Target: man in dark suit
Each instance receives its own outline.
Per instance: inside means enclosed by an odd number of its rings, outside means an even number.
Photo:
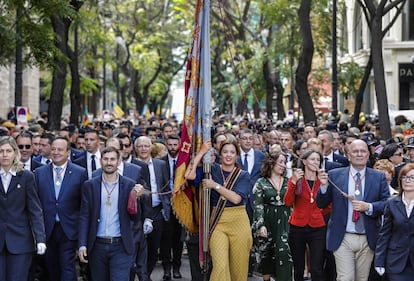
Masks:
[[[122,158],[125,163],[131,163],[137,165],[142,168],[141,169],[141,176],[142,178],[146,183],[148,187],[150,183],[150,178],[149,173],[148,166],[145,162],[141,161],[134,157],[133,157],[132,153],[134,148],[134,146],[131,139],[128,134],[121,133],[116,136],[121,142],[122,144]]]
[[[151,193],[151,208],[144,213],[148,215],[147,216],[144,221],[144,233],[147,225],[152,223],[153,231],[147,234],[148,256],[148,274],[150,276],[155,266],[157,259],[161,241],[161,235],[166,223],[170,218],[171,208],[170,197],[171,197],[169,181],[169,173],[165,161],[159,159],[155,159],[151,157],[152,144],[151,139],[145,136],[141,136],[135,140],[135,147],[139,160],[140,160],[148,164],[150,179],[150,184],[148,188]]]
[[[134,241],[136,246],[135,259],[135,265],[131,269],[131,274],[130,278],[132,281],[135,279],[135,275],[138,275],[139,280],[143,280],[145,281],[148,279],[147,268],[147,244],[144,236],[142,227],[145,216],[144,211],[150,207],[150,202],[149,195],[143,196],[138,200],[139,215],[133,225],[134,233]],[[141,175],[141,167],[121,160],[117,170],[120,175],[131,179],[134,183],[144,185],[142,186],[147,186]],[[122,145],[121,140],[115,137],[112,137],[106,140],[106,147],[110,146],[116,149],[122,153]],[[102,168],[101,168],[94,171],[92,176],[93,178],[102,176]]]
[[[240,131],[238,139],[241,150],[241,155],[237,159],[237,163],[245,170],[249,172],[251,181],[253,186],[257,180],[262,176],[260,171],[261,165],[265,157],[264,153],[260,151],[253,148],[253,144],[254,140],[253,132],[249,129],[244,130]],[[246,207],[250,221],[252,221],[254,208],[253,204],[254,198],[251,191],[246,206]]]
[[[18,136],[17,134],[16,140],[21,156],[20,160],[23,164],[24,169],[30,171],[34,172],[35,170],[44,165],[39,162],[33,159],[33,151],[32,138],[32,134],[28,132],[21,132]]]
[[[51,150],[51,143],[55,137],[53,133],[46,132],[41,135],[39,143],[40,143],[39,148],[39,154],[41,154],[33,159],[35,160],[43,164],[43,165],[51,163],[50,148]]]
[[[361,140],[354,140],[349,148],[350,167],[346,167],[334,169],[329,172],[329,183],[327,173],[321,169],[319,173],[321,187],[317,194],[316,201],[319,208],[326,208],[332,202],[331,216],[327,228],[327,249],[334,252],[338,281],[351,280],[368,280],[371,265],[385,201],[389,196],[389,191],[385,176],[382,172],[366,167],[369,156],[368,144]]]
[[[100,161],[101,154],[99,150],[100,147],[99,132],[93,129],[88,129],[83,136],[85,136],[86,152],[76,158],[73,162],[74,163],[86,169],[88,174],[88,178],[91,179],[93,171],[100,168]]]
[[[107,147],[102,152],[102,156],[100,160],[102,168],[102,177],[96,177],[85,182],[82,188],[81,212],[79,226],[79,257],[81,262],[89,263],[92,280],[128,280],[129,276],[132,259],[135,252],[134,245],[134,224],[136,223],[138,215],[128,213],[127,208],[130,196],[140,196],[144,193],[144,189],[142,185],[137,185],[129,179],[118,174],[117,169],[121,160],[120,152],[116,149],[112,147]]]
[[[166,224],[162,237],[161,247],[160,251],[164,273],[163,280],[171,280],[171,268],[173,271],[173,278],[182,278],[180,271],[184,237],[186,236],[183,228],[174,214],[172,214],[169,221]],[[178,149],[180,144],[180,140],[179,136],[175,134],[171,134],[164,140],[168,151],[167,155],[161,158],[167,165],[170,182],[170,188],[172,191],[174,183],[175,172],[178,156]]]
[[[68,139],[64,137],[56,137],[51,144],[51,152],[52,164],[47,165],[37,169],[35,172],[35,177],[38,189],[38,194],[42,206],[44,217],[47,242],[47,250],[45,258],[49,280],[59,280],[76,281],[77,277],[75,263],[77,246],[79,214],[80,210],[81,188],[82,185],[87,179],[86,169],[73,164],[68,159],[71,149]]]
[[[335,153],[334,153],[333,149],[334,141],[334,137],[331,131],[325,130],[323,130],[318,133],[318,138],[322,141],[323,147],[323,152],[324,162],[327,161],[339,163],[344,167],[348,166],[349,162],[347,158],[339,154]]]

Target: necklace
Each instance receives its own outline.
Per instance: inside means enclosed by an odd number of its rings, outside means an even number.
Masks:
[[[225,187],[226,189],[227,180],[230,175],[234,171],[235,167],[233,167],[231,171],[230,171],[228,176],[226,178],[224,175],[223,170],[221,165],[220,168],[220,169],[223,182],[223,187]]]
[[[111,196],[117,185],[118,181],[117,181],[113,183],[109,183],[104,180],[102,180],[105,189],[107,193],[107,200],[105,204],[109,207],[111,206]]]
[[[269,177],[268,179],[272,186],[273,186],[277,193],[276,198],[277,201],[280,201],[281,200],[280,191],[281,193],[281,188],[283,183],[283,179],[281,178],[280,177],[279,184],[277,184]]]
[[[313,181],[312,188],[311,188],[307,179],[305,181],[307,187],[308,187],[310,194],[310,202],[311,204],[314,203],[314,189],[316,181],[316,180]]]

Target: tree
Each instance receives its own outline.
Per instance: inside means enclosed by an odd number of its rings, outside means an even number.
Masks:
[[[379,1],[367,0],[357,0],[361,7],[370,30],[371,40],[371,51],[369,60],[365,70],[365,74],[360,87],[357,98],[357,101],[362,103],[362,96],[368,81],[368,77],[372,67],[374,74],[374,81],[379,113],[379,125],[382,139],[387,139],[391,137],[391,132],[388,109],[388,104],[385,80],[384,67],[382,51],[382,41],[385,35],[393,25],[402,12],[406,0],[397,0],[393,1],[383,0]],[[357,124],[357,119],[361,110],[361,104],[356,102],[356,106],[354,112],[354,117],[353,124]],[[383,17],[389,13],[391,16],[389,22],[383,29],[382,23]]]

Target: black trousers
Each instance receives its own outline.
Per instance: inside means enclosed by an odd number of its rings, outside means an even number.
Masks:
[[[288,241],[293,261],[294,269],[294,281],[303,281],[303,277],[305,265],[305,257],[306,245],[309,245],[310,255],[310,269],[312,280],[319,281],[326,281],[324,270],[325,242],[326,244],[326,227],[314,228],[308,226],[302,227],[298,227],[290,224],[289,236]]]
[[[184,236],[184,231],[181,225],[175,215],[171,214],[169,221],[165,223],[165,227],[162,236],[161,242],[160,251],[164,272],[171,272],[171,269],[179,270],[181,266],[181,262],[183,247]]]

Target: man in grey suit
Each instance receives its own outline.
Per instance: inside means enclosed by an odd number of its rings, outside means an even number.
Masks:
[[[366,167],[369,156],[368,144],[361,140],[354,140],[350,146],[349,154],[350,166],[336,169],[329,171],[329,183],[327,173],[323,170],[319,170],[319,178],[321,182],[321,186],[317,194],[316,200],[318,207],[322,209],[327,207],[332,203],[331,216],[327,228],[327,249],[334,252],[338,281],[349,281],[354,280],[367,281],[372,262],[385,202],[390,195],[385,176],[382,172]]]
[[[137,153],[138,159],[148,164],[150,176],[150,185],[148,189],[151,193],[151,207],[145,211],[146,217],[144,221],[144,232],[146,232],[146,226],[152,223],[153,231],[147,234],[148,256],[148,274],[150,276],[155,266],[157,259],[161,241],[161,236],[166,223],[169,221],[171,211],[169,179],[168,177],[169,173],[165,160],[155,159],[151,157],[152,144],[151,139],[145,136],[141,136],[135,140],[135,148]]]

